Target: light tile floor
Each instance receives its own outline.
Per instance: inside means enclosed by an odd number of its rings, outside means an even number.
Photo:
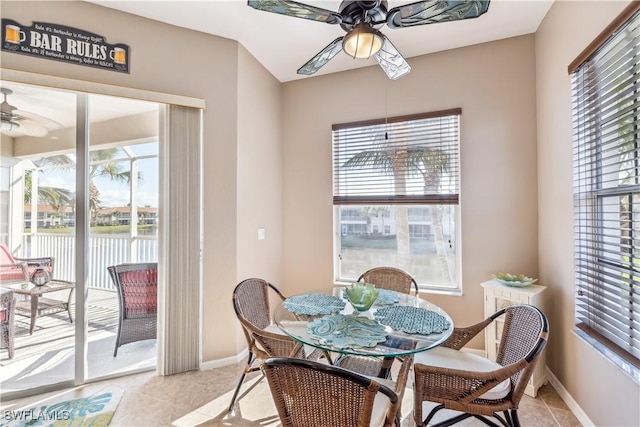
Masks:
[[[151,372],[134,375],[87,385],[76,389],[78,396],[90,395],[98,387],[108,386],[122,388],[125,392],[111,423],[111,427],[156,426],[280,426],[266,381],[261,381],[257,373],[249,375],[233,413],[228,415],[227,409],[243,364],[203,371],[194,371],[172,376],[160,377]],[[550,384],[541,387],[536,398],[524,396],[518,413],[523,427],[567,427],[582,426]],[[11,402],[1,403],[0,410],[19,409],[56,393],[48,393]],[[408,387],[403,400],[402,426],[414,426],[411,414],[412,394]],[[462,426],[485,426],[478,420],[470,419],[457,425]]]

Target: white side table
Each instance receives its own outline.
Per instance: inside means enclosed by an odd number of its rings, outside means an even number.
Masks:
[[[533,285],[522,288],[505,286],[496,280],[490,280],[480,284],[484,289],[484,295],[485,299],[484,306],[485,318],[490,316],[500,309],[516,304],[528,304],[544,310],[543,297],[543,293],[546,287],[537,285]],[[502,320],[497,320],[485,330],[485,345],[486,357],[495,361],[502,331],[503,324]],[[535,397],[539,388],[547,382],[546,373],[546,364],[545,353],[544,350],[533,373],[526,388],[525,393],[530,396]]]

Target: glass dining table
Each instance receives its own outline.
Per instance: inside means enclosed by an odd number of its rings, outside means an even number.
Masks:
[[[273,312],[274,322],[282,331],[296,341],[305,345],[341,355],[350,355],[382,357],[388,360],[398,356],[409,355],[436,347],[443,343],[453,332],[453,322],[449,315],[439,307],[418,297],[381,289],[377,299],[369,310],[362,312],[355,311],[344,294],[344,287],[325,288],[291,296],[278,304]]]

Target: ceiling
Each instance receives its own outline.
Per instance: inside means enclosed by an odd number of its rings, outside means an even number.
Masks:
[[[338,26],[256,10],[248,6],[245,0],[156,1],[86,0],[93,3],[171,24],[235,40],[239,42],[268,70],[282,83],[307,77],[297,75],[295,71],[336,38],[346,33]],[[410,58],[439,51],[527,34],[534,33],[552,4],[554,0],[491,0],[488,12],[479,18],[399,29],[391,29],[386,26],[380,29],[392,42],[400,53],[411,63]],[[368,66],[377,65],[374,59],[353,59],[341,52],[319,71],[315,76]],[[300,2],[335,11],[339,9],[340,1],[297,0]],[[411,3],[416,0],[388,0],[388,8]],[[113,43],[127,43],[127,40],[109,40]],[[135,45],[131,53],[135,56]]]
[[[237,40],[281,82],[305,78],[296,74],[297,69],[333,40],[345,32],[338,26],[255,10],[246,5],[245,0],[217,1],[116,1],[89,0],[94,3],[164,22],[232,39]],[[410,63],[413,56],[535,32],[554,0],[491,0],[489,11],[480,18],[393,30],[385,26],[381,30]],[[75,95],[64,91],[50,90],[7,82],[0,82],[0,86],[12,89],[7,101],[21,111],[42,116],[40,123],[50,124],[50,130],[72,126],[75,122]],[[139,101],[91,95],[91,121],[100,121],[156,109],[156,104]],[[341,52],[319,71],[315,76],[377,64],[374,60],[352,59]],[[337,11],[341,1],[301,0],[315,6]],[[13,137],[24,136],[24,130],[19,129],[4,133]],[[389,8],[409,3],[413,0],[390,1]],[[125,43],[129,40],[109,40],[113,43]],[[135,56],[135,45],[131,53]]]

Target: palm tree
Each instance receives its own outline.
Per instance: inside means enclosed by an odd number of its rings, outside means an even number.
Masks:
[[[385,133],[384,140],[379,140],[374,150],[366,150],[358,152],[341,165],[345,168],[373,168],[383,174],[392,175],[396,194],[406,194],[406,183],[409,176],[420,173],[424,182],[424,194],[434,194],[438,192],[443,174],[447,171],[450,163],[449,155],[443,150],[420,146],[411,146],[395,144],[389,144]],[[430,209],[437,258],[440,268],[441,279],[447,284],[453,281],[442,228],[442,216],[438,207],[431,205]],[[396,219],[396,238],[398,250],[398,266],[403,269],[410,270],[410,251],[408,217],[406,205],[395,205]]]
[[[44,202],[53,207],[56,211],[60,212],[63,206],[69,206],[74,199],[74,193],[69,190],[57,187],[40,186],[38,189],[38,200]],[[32,170],[26,170],[24,177],[24,204],[32,204]]]
[[[424,194],[439,194],[442,176],[447,172],[450,164],[449,154],[442,150],[423,147],[419,147],[410,150],[410,169],[415,170],[422,176],[424,184]],[[442,212],[440,206],[430,206],[429,211],[431,215],[431,222],[433,229],[434,241],[437,259],[439,266],[438,272],[443,283],[450,284],[454,282],[452,269],[447,255],[446,244],[444,237],[442,222]]]
[[[123,170],[122,162],[115,159],[118,152],[118,148],[109,148],[107,149],[90,151],[89,162],[89,207],[91,215],[91,221],[94,222],[96,213],[101,206],[100,197],[100,192],[95,184],[94,179],[98,177],[107,177],[113,181],[126,183],[130,182],[130,170]],[[75,169],[75,161],[65,155],[58,155],[41,159],[38,163],[38,166],[51,165],[64,170]],[[138,180],[142,181],[142,174],[138,172]]]
[[[377,170],[383,174],[392,175],[394,180],[395,194],[406,194],[406,186],[408,158],[408,151],[407,147],[398,147],[389,144],[385,135],[385,141],[379,141],[376,145],[380,148],[373,150],[364,150],[355,154],[341,166],[345,168],[372,168]],[[395,205],[396,229],[396,242],[397,246],[398,266],[403,269],[410,270],[410,249],[409,236],[408,215],[406,206],[400,205]]]

